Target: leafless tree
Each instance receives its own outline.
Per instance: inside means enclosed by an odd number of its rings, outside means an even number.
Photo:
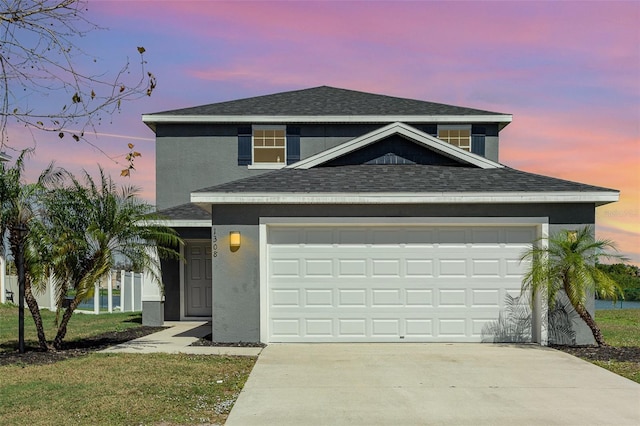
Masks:
[[[90,143],[84,136],[85,131],[94,131],[103,119],[119,111],[123,102],[151,95],[156,85],[156,78],[145,69],[144,47],[137,47],[136,57],[140,59],[134,70],[128,58],[116,72],[110,72],[102,68],[98,58],[83,50],[79,44],[79,40],[93,31],[103,29],[87,19],[87,0],[0,0],[0,66],[2,74],[0,78],[0,151],[7,149],[22,150],[10,139],[9,125],[13,123],[24,126],[33,131],[52,132],[62,138],[67,136],[79,141]],[[131,145],[127,161],[132,169],[134,158],[139,155]],[[91,69],[100,70],[94,73]]]

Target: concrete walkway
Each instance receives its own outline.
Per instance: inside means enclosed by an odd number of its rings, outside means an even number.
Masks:
[[[101,351],[107,353],[175,353],[219,355],[258,356],[263,349],[259,347],[232,347],[210,346],[189,346],[200,338],[210,334],[212,330],[211,323],[204,321],[183,321],[179,322],[165,322],[164,326],[169,328],[163,330],[149,335],[113,346]]]
[[[640,385],[589,363],[559,351],[532,345],[452,344],[271,344],[263,350],[227,421],[226,426],[249,425],[564,425],[640,425]]]

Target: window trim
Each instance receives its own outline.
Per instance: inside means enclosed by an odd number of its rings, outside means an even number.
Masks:
[[[251,154],[252,152],[251,164],[247,165],[248,169],[280,169],[287,166],[287,125],[251,125]],[[284,133],[284,145],[282,148],[284,151],[284,157],[282,162],[256,162],[255,147],[256,149],[254,137],[256,130],[282,130]]]

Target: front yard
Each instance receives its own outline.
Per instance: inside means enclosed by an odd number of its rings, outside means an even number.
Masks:
[[[236,357],[204,355],[134,354],[103,354],[95,351],[106,346],[155,331],[141,326],[140,314],[74,315],[70,323],[68,340],[64,350],[57,353],[36,352],[35,327],[28,311],[25,319],[28,354],[20,356],[14,352],[17,345],[17,307],[10,305],[0,305],[0,396],[0,416],[3,425],[47,425],[61,422],[78,425],[112,424],[163,425],[223,424],[257,359],[253,357]],[[596,319],[611,347],[599,348],[560,348],[566,351],[640,383],[640,309],[596,311]],[[42,311],[49,339],[54,333],[54,314]]]
[[[141,326],[140,314],[74,315],[69,325],[69,337],[64,350],[56,353],[37,352],[35,328],[28,310],[25,315],[27,354],[19,355],[14,352],[17,345],[17,307],[9,305],[0,305],[0,413],[1,425],[47,425],[60,423],[78,425],[115,424],[161,424],[168,425],[223,424],[256,361],[256,357],[237,357],[202,355],[138,354],[102,354],[95,351],[110,345],[158,330]],[[48,338],[54,337],[54,313],[42,311]]]

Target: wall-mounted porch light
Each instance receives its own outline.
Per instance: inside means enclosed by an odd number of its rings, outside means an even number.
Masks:
[[[241,233],[238,231],[231,231],[229,235],[229,239],[230,251],[235,252],[240,248],[241,244]]]

